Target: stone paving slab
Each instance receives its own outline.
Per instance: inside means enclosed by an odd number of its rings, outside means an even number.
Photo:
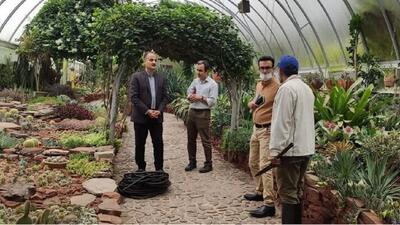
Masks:
[[[200,174],[197,169],[186,173],[183,168],[188,164],[186,145],[186,129],[182,121],[178,121],[173,114],[165,114],[164,131],[164,170],[169,173],[172,184],[167,193],[150,199],[140,200],[125,198],[122,216],[123,223],[199,223],[203,224],[218,223],[262,223],[275,224],[280,223],[280,218],[251,218],[247,212],[259,206],[263,203],[246,201],[242,197],[245,193],[253,191],[254,187],[250,175],[236,168],[230,163],[225,161],[218,152],[213,151],[213,163],[214,169],[211,173]],[[131,172],[137,169],[134,160],[134,137],[133,124],[128,122],[128,132],[124,134],[123,146],[116,155],[114,163],[115,178],[117,182],[121,180],[124,173]],[[146,152],[147,170],[154,170],[153,159],[153,153],[150,134],[146,144]],[[204,153],[198,138],[198,168],[202,166],[204,159]]]

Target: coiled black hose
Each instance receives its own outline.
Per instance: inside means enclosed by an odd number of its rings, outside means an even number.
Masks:
[[[126,197],[136,199],[141,199],[150,198],[163,193],[167,191],[171,183],[169,180],[169,174],[164,172],[152,171],[147,172],[136,172],[124,174],[123,179],[119,182],[117,190],[120,194]]]

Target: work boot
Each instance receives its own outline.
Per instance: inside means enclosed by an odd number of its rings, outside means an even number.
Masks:
[[[190,171],[196,168],[196,164],[192,163],[190,163],[185,167],[185,171]]]
[[[282,206],[282,224],[301,224],[302,222],[302,209],[301,204],[287,204],[283,203]]]
[[[206,173],[212,171],[213,167],[212,169],[212,164],[205,164],[204,167],[200,168],[199,171],[201,173]]]
[[[256,193],[248,193],[244,195],[244,197],[246,200],[253,201],[263,201],[263,195]]]
[[[264,205],[254,210],[250,211],[250,215],[257,218],[270,217],[276,216],[275,215],[275,207],[267,206],[268,205]]]

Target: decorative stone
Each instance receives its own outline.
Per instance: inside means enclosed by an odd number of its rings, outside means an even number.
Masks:
[[[29,135],[25,133],[13,132],[9,132],[9,135],[16,138],[24,138],[24,139],[29,137]]]
[[[56,205],[60,205],[61,203],[61,201],[59,197],[54,197],[46,199],[43,201],[43,205],[47,206]]]
[[[365,212],[361,212],[359,219],[360,220],[364,223],[362,224],[384,224],[384,223],[375,213],[371,212],[367,212],[363,211]]]
[[[43,153],[44,155],[49,156],[67,156],[69,153],[70,152],[66,150],[56,149],[47,149],[49,150],[45,150]]]
[[[15,208],[22,204],[22,202],[9,201],[4,198],[1,195],[0,197],[0,202],[5,206],[9,208]]]
[[[111,163],[112,159],[113,161],[114,155],[113,151],[107,151],[103,152],[95,152],[94,155],[96,161],[104,160],[106,161],[110,161]]]
[[[35,186],[32,184],[18,183],[14,183],[12,184],[8,184],[4,185],[0,188],[0,192],[4,191],[1,195],[7,200],[11,201],[15,201],[22,202],[28,199],[33,195],[35,194],[36,190]]]
[[[94,154],[96,152],[96,148],[92,147],[76,147],[78,148],[70,149],[69,152],[72,153],[85,153]]]
[[[114,191],[117,187],[116,183],[113,179],[105,178],[93,178],[86,181],[82,184],[83,186],[88,192],[97,196],[101,196],[103,193],[108,192],[114,192]]]
[[[16,154],[6,154],[5,157],[7,160],[13,161],[18,160],[19,156]]]
[[[316,185],[320,180],[318,177],[312,174],[306,174],[305,176],[306,184],[310,186],[315,187]]]
[[[91,194],[84,194],[80,195],[74,196],[70,198],[71,204],[85,207],[91,203],[96,199],[96,196],[95,196]]]
[[[104,193],[103,193],[102,197],[103,201],[105,199],[110,199],[115,201],[119,204],[121,204],[123,200],[123,199],[119,193],[115,192],[106,192]]]
[[[121,206],[114,200],[110,199],[104,199],[102,203],[98,206],[99,210],[100,213],[117,216],[121,216],[122,210]]]
[[[4,148],[3,153],[8,154],[15,154],[16,153],[16,149],[14,148],[8,148],[10,149],[5,149]]]
[[[33,159],[37,162],[42,162],[46,157],[44,155],[40,154],[35,156],[34,157]]]
[[[43,108],[45,109],[41,109],[35,112],[34,115],[36,117],[42,117],[52,115],[54,113],[54,109],[52,108]]]
[[[361,207],[362,209],[365,205],[360,199],[348,197],[346,199],[346,205],[349,206],[354,206],[360,209]]]
[[[105,223],[118,224],[122,224],[122,219],[119,217],[111,215],[103,214],[98,214],[98,220],[101,222]]]
[[[112,175],[111,171],[100,171],[96,172],[93,176],[93,177],[98,178],[111,178],[112,176]]]
[[[42,148],[38,148],[35,147],[31,148],[24,148],[18,153],[25,156],[30,156],[37,155],[43,152],[43,149]]]
[[[101,146],[96,148],[96,152],[107,152],[111,151],[114,152],[114,147],[112,145],[108,145],[106,146]]]
[[[0,130],[1,130],[5,129],[3,130],[12,129],[17,130],[21,129],[21,126],[18,125],[14,123],[10,122],[0,122]]]

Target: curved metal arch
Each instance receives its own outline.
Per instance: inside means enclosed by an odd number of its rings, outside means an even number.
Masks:
[[[228,12],[229,15],[240,24],[253,40],[256,45],[260,48],[260,47],[257,42],[257,40],[253,35],[251,32],[252,31],[247,30],[247,28],[246,26],[242,24],[240,19],[235,16],[237,15],[233,15]],[[217,11],[223,15],[225,15],[225,13],[220,10],[207,2],[206,0],[198,0],[205,4]],[[239,31],[241,34],[242,32],[243,37],[247,38],[246,37],[246,36],[240,28]]]
[[[267,39],[262,31],[259,27],[254,21],[253,19],[246,14],[243,15],[246,16],[256,28],[259,32],[263,38],[266,44],[270,50],[271,51],[271,55],[275,58],[274,53],[268,41],[267,40]],[[236,4],[230,0],[227,1],[229,2],[236,7]]]
[[[266,6],[262,0],[258,0],[263,6],[271,15],[273,18],[277,23],[284,35],[288,42],[290,47],[293,54],[294,56],[295,54],[295,52],[292,44],[285,30],[279,21],[271,10]],[[310,60],[311,62],[311,57]]]
[[[346,64],[347,64],[347,59],[345,51],[342,43],[336,28],[328,12],[325,7],[322,3],[321,0],[317,0],[317,1],[321,7],[325,14],[334,32],[336,37],[342,53],[344,59]]]
[[[294,25],[300,36],[304,41],[311,53],[316,63],[321,74],[323,74],[323,72],[321,66],[318,61],[316,57],[314,52],[309,44],[309,43],[302,32],[301,29],[294,19],[290,14],[287,9],[286,9],[282,3],[277,0],[275,0],[285,13],[291,21],[293,25]]]
[[[8,41],[11,42],[13,37],[14,37],[16,33],[23,23],[28,17],[41,3],[45,1],[46,0],[41,0],[33,7],[32,8],[24,17],[20,22],[16,28],[13,32],[11,36]]]
[[[276,42],[278,47],[280,50],[281,54],[284,54],[284,52],[282,47],[277,39],[276,35],[275,34],[272,30],[270,26],[269,25],[258,11],[250,4],[251,9],[259,16],[264,23],[271,33],[271,34]]]
[[[387,28],[388,32],[389,32],[393,47],[395,51],[397,61],[398,60],[400,59],[399,48],[396,39],[395,34],[393,30],[393,27],[386,12],[384,8],[383,2],[381,0],[377,0],[378,4],[385,21]]]
[[[21,0],[23,1],[19,2],[19,4],[15,7],[14,8],[7,17],[6,19],[3,23],[0,28],[0,33],[3,30],[5,26],[14,14],[21,6],[26,0]]]
[[[362,30],[361,29],[360,36],[361,34],[361,39],[366,52],[368,53],[369,51],[368,45],[366,39],[366,38]],[[354,16],[355,15],[354,11],[351,6],[349,2],[347,1],[349,0],[343,0],[343,1],[349,12],[351,16]]]
[[[1,6],[6,0],[1,0],[0,5]]]
[[[241,20],[232,10],[231,10],[223,4],[214,0],[209,0],[212,2],[222,8],[228,13],[232,16],[236,17],[238,22],[240,22],[243,27],[250,33],[255,41],[255,42],[259,49],[263,49],[257,39],[254,35],[252,31],[251,31],[249,26],[245,24],[248,22]],[[268,47],[270,47],[268,43],[267,42]]]
[[[303,8],[299,3],[298,0],[293,0],[300,10],[308,22],[308,23],[313,31],[318,43],[319,44],[325,61],[326,67],[329,67],[329,61],[327,57],[325,49],[319,36],[318,33],[315,28],[312,22]]]

